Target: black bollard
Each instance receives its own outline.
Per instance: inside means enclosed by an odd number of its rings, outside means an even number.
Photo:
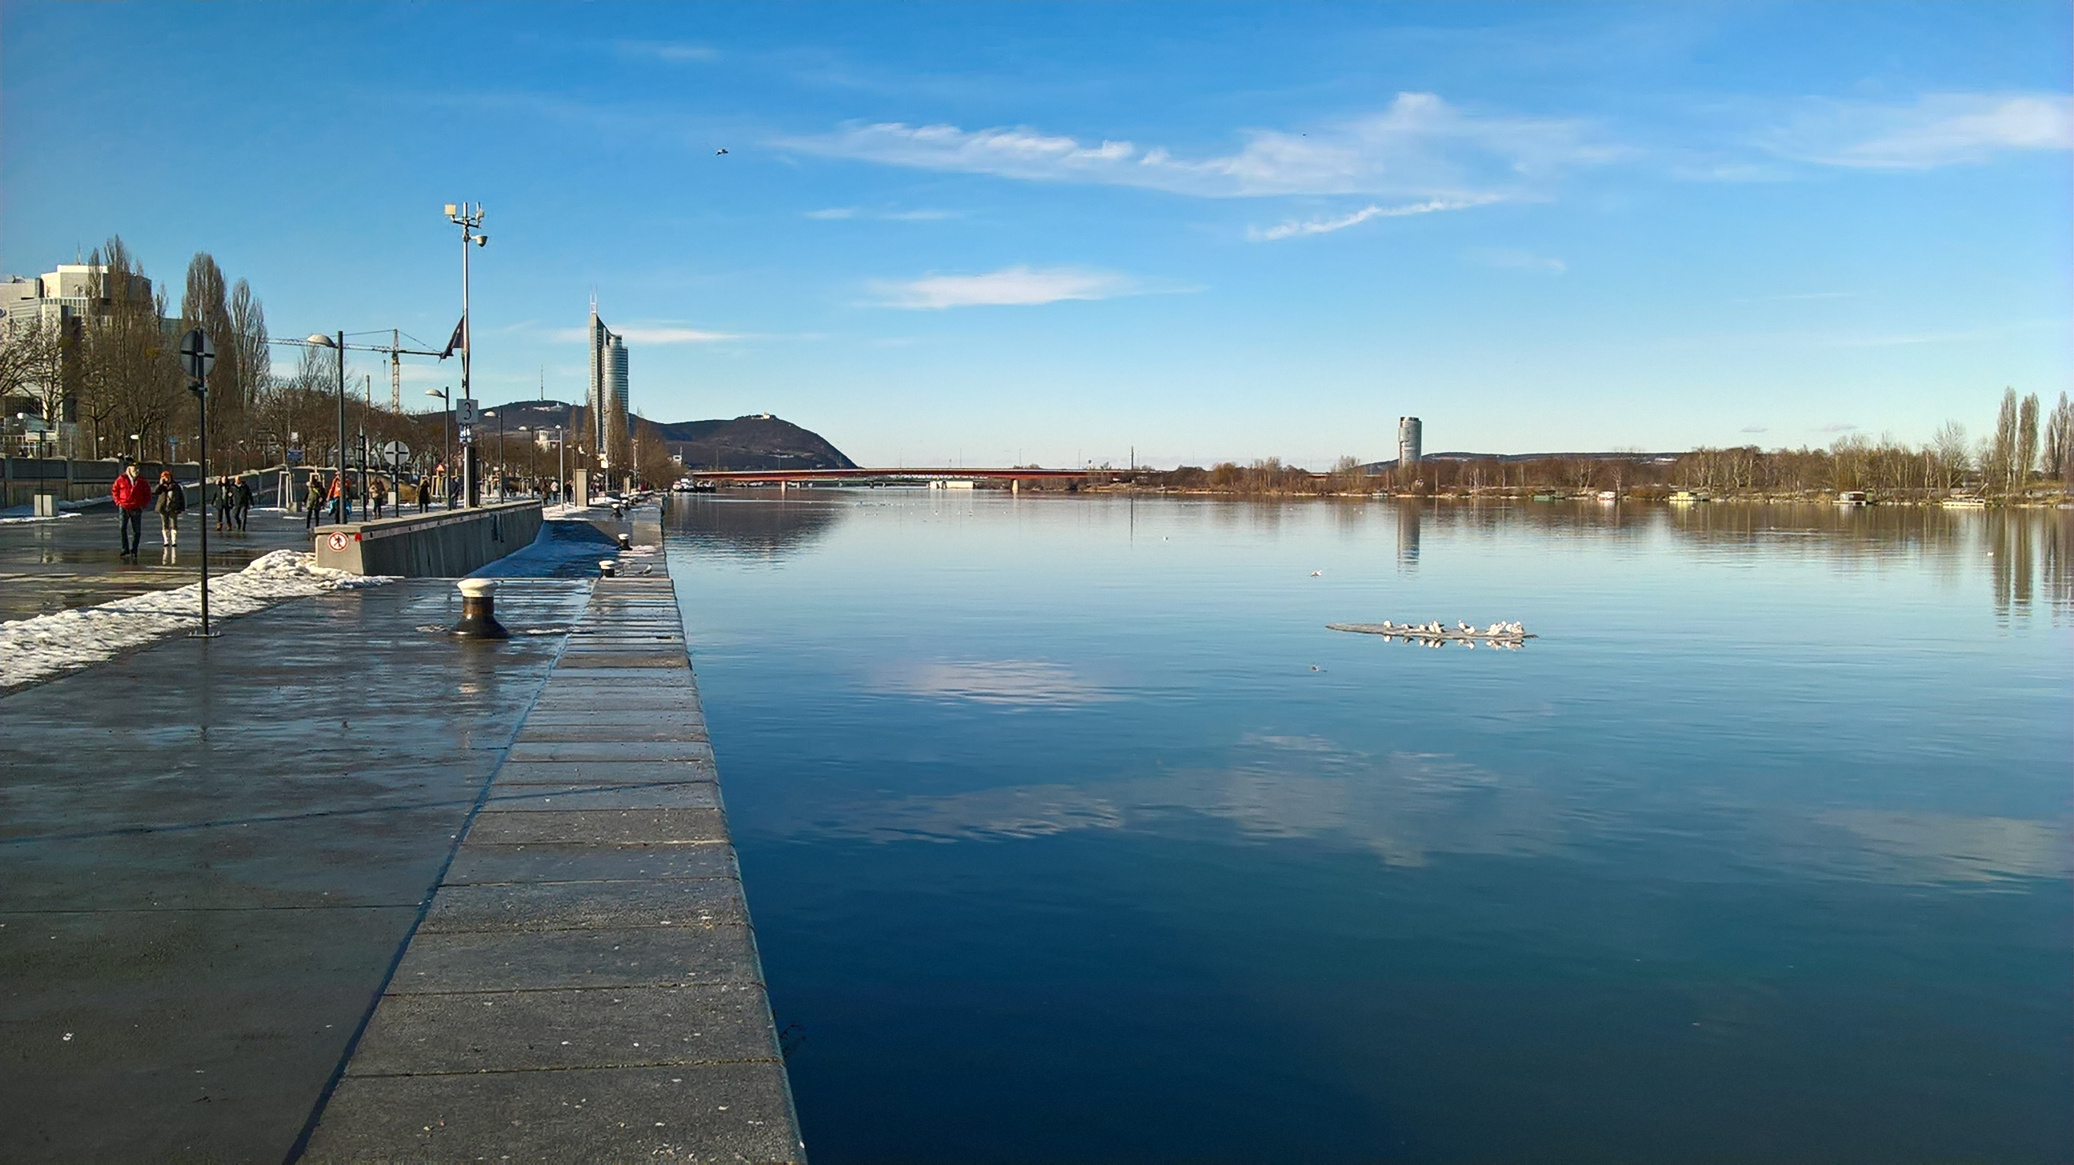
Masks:
[[[461,638],[498,640],[509,638],[509,632],[494,618],[494,595],[497,584],[491,579],[463,579],[456,584],[462,596],[462,615],[460,620],[451,630],[451,634]]]
[[[619,533],[617,536],[620,550],[631,550],[630,535],[626,533]]]

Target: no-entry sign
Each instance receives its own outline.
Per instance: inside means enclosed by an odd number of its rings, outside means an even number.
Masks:
[[[327,542],[329,549],[335,552],[342,552],[347,549],[349,542],[347,535],[339,532],[335,532],[328,536]]]

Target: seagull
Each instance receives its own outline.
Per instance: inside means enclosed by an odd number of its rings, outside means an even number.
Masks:
[[[1322,570],[1315,570],[1310,573],[1310,577],[1322,577]]]
[[[716,151],[716,156],[721,156],[726,155],[730,152],[724,146]]]

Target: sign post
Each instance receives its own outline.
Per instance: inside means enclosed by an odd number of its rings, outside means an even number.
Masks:
[[[178,348],[179,361],[189,380],[189,389],[197,399],[200,434],[199,450],[200,466],[199,500],[200,556],[200,638],[212,637],[209,620],[208,506],[209,472],[207,437],[207,379],[216,359],[214,344],[205,331],[196,327],[184,334]]]

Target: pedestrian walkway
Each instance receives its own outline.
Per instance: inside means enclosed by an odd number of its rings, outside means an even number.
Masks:
[[[789,1162],[805,1160],[675,601],[668,578],[603,579],[495,777],[309,1143],[307,1160],[707,1160]]]
[[[95,605],[138,594],[192,584],[199,579],[201,520],[210,521],[209,558],[212,574],[238,571],[263,554],[286,548],[309,550],[312,541],[300,515],[255,507],[250,513],[247,532],[215,532],[212,513],[190,510],[181,520],[178,546],[169,550],[160,546],[157,515],[147,513],[143,549],[134,561],[120,558],[119,517],[111,505],[49,520],[0,522],[0,622]]]
[[[298,1138],[442,874],[460,834],[589,598],[587,581],[507,581],[498,614],[518,634],[503,644],[460,643],[442,633],[459,615],[452,582],[424,580],[292,601],[224,624],[216,640],[176,638],[0,698],[0,1065],[0,1160],[281,1160]]]

